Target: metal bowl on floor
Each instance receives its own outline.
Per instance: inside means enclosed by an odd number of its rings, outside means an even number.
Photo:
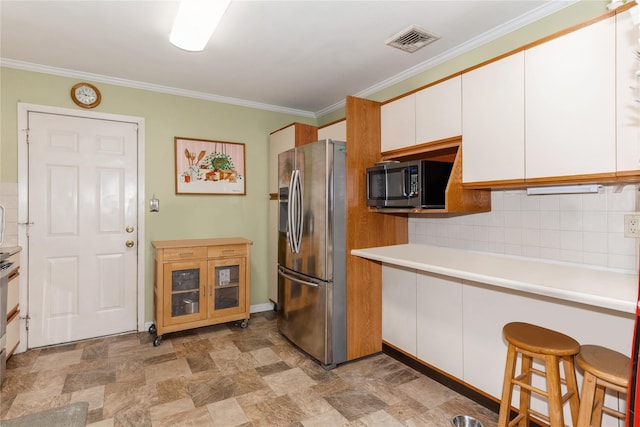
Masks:
[[[481,422],[475,418],[467,415],[457,415],[452,420],[452,425],[456,427],[483,427]]]

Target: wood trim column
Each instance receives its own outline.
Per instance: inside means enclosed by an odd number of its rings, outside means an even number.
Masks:
[[[353,97],[346,97],[347,139],[346,143],[347,151],[347,359],[352,360],[382,351],[382,290],[381,263],[364,259],[350,254],[352,249],[408,243],[407,214],[381,214],[370,211],[366,205],[366,168],[381,160],[380,148],[380,109],[381,103]]]

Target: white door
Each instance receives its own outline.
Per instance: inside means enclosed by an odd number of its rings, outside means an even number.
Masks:
[[[137,306],[137,123],[85,118],[45,113],[29,112],[28,121],[29,132],[28,215],[30,224],[28,230],[29,321],[28,338],[30,348],[136,330]]]

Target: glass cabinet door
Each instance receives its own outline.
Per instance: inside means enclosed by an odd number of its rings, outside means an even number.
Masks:
[[[245,309],[244,303],[245,295],[245,258],[230,258],[230,259],[209,260],[209,283],[211,300],[209,304],[211,316],[219,316],[243,312]]]
[[[206,317],[206,297],[205,293],[206,277],[206,261],[194,261],[192,262],[178,262],[165,264],[164,268],[165,272],[164,277],[170,281],[165,288],[165,313],[169,314],[169,324],[181,323],[189,321],[202,319]]]

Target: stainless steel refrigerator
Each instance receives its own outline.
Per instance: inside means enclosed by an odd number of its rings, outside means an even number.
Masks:
[[[278,204],[278,330],[296,345],[329,369],[346,360],[346,155],[344,142],[327,139],[304,145],[281,153],[278,158],[278,179],[279,183]]]

